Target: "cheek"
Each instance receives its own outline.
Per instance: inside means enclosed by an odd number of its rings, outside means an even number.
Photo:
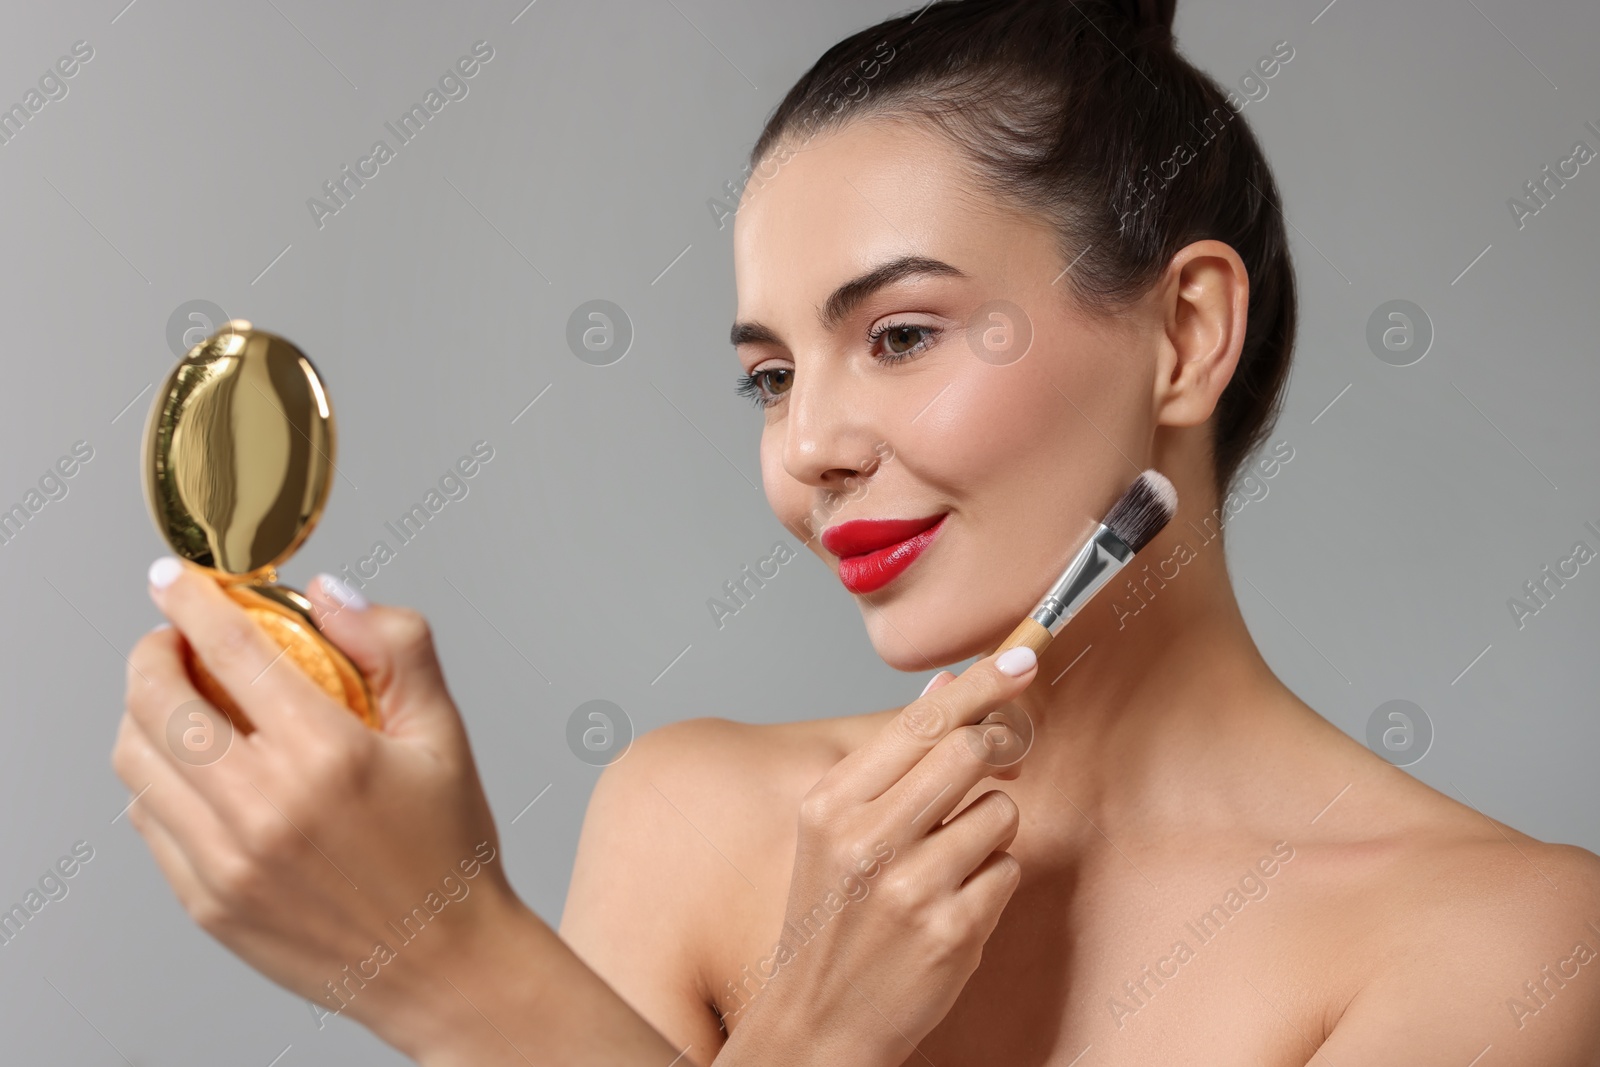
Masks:
[[[1015,364],[997,367],[974,358],[957,365],[944,392],[925,413],[899,435],[896,446],[910,456],[923,456],[927,476],[964,495],[992,496],[996,488],[1013,481],[1031,483],[1043,491],[1065,479],[1081,483],[1084,473],[1129,466],[1117,449],[1134,454],[1137,430],[1130,418],[1131,380],[1126,376],[1106,372],[1111,363],[1097,342],[1082,342],[1041,351],[1038,346]]]
[[[1039,457],[1046,467],[1102,490],[1121,491],[1139,473],[1149,451],[1151,382],[1154,371],[1149,355],[1132,342],[1092,331],[1076,334],[1047,360],[1041,360],[1032,370],[1035,378],[1025,386],[1039,394],[1046,407],[1053,401],[1054,415],[1040,413],[1035,431],[1048,427],[1055,450]]]
[[[961,496],[981,493],[1014,476],[1027,475],[1037,454],[1048,451],[1048,439],[1059,427],[1063,402],[1046,384],[1042,390],[1029,384],[1028,375],[1015,368],[993,368],[973,359],[973,368],[963,368],[921,416],[897,435],[896,449],[928,479]]]

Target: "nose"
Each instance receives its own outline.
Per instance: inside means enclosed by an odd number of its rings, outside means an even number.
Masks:
[[[782,460],[786,472],[800,483],[830,491],[843,491],[875,471],[886,440],[876,430],[878,422],[866,392],[845,367],[823,365],[796,376],[788,392]]]

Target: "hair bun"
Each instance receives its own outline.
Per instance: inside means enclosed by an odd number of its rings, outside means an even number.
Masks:
[[[1150,32],[1156,37],[1170,41],[1172,36],[1172,26],[1175,12],[1176,0],[1118,0],[1117,5],[1126,19],[1142,32]]]

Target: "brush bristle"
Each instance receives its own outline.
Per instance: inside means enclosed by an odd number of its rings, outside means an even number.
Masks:
[[[1135,552],[1141,551],[1174,516],[1178,502],[1176,491],[1170,480],[1154,469],[1145,470],[1113,506],[1103,523]]]

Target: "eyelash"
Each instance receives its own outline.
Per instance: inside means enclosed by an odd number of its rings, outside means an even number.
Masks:
[[[906,352],[878,356],[879,361],[888,364],[894,364],[914,358],[933,344],[943,332],[941,328],[916,323],[891,321],[872,328],[867,333],[868,345],[873,346],[889,331],[897,329],[910,329],[920,331],[924,338]],[[738,375],[734,391],[740,396],[751,400],[757,407],[764,408],[771,406],[777,402],[781,394],[768,395],[761,385],[761,379],[769,374],[785,371],[792,373],[792,368],[777,368]]]

